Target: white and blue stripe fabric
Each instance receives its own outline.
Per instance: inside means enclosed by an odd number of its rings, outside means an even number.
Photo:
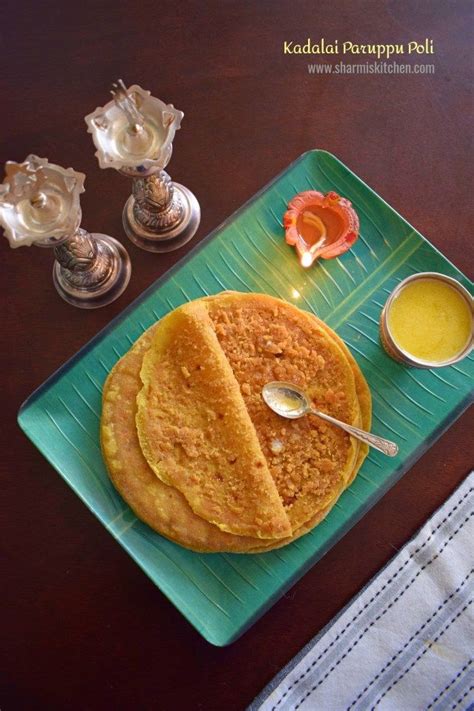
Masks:
[[[474,709],[474,620],[472,603],[474,562],[474,472],[463,483],[417,534],[338,616],[290,662],[249,707],[249,711],[421,711],[444,711],[448,709]]]

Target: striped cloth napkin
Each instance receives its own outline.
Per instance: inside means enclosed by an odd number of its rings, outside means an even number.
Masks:
[[[474,471],[418,533],[343,611],[289,663],[250,706],[249,711],[344,711],[404,711],[460,709],[474,709],[474,668],[472,662],[474,646],[474,624],[472,602],[472,589],[474,537]]]

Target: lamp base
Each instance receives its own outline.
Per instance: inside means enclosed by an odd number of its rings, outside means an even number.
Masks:
[[[135,199],[132,194],[125,204],[122,217],[124,229],[129,239],[137,246],[144,250],[159,253],[169,252],[178,249],[191,240],[198,228],[200,221],[200,206],[194,194],[187,187],[173,181],[174,192],[178,194],[184,207],[182,219],[170,227],[162,228],[158,231],[151,231],[137,221],[134,212]]]
[[[98,233],[92,233],[87,236],[97,242],[98,250],[92,268],[84,271],[71,270],[62,265],[56,260],[53,266],[53,281],[57,291],[62,298],[71,305],[85,309],[99,308],[108,305],[120,296],[128,285],[131,274],[131,263],[128,253],[121,243],[112,237]]]

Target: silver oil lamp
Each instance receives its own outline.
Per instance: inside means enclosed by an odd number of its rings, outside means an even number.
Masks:
[[[133,178],[132,194],[124,205],[123,222],[125,232],[132,242],[143,249],[153,252],[167,252],[179,248],[191,239],[200,224],[200,206],[194,194],[183,185],[173,182],[164,169],[170,160],[173,140],[184,114],[170,104],[166,104],[136,84],[127,89],[121,79],[112,87],[113,100],[86,116],[85,119],[97,150],[96,155],[101,168],[114,168],[123,174]]]
[[[5,166],[6,177],[0,187],[0,222],[12,248],[34,245],[54,248],[53,281],[58,292],[65,301],[77,307],[88,309],[104,306],[115,300],[125,289],[130,279],[131,271],[130,259],[124,247],[112,237],[97,233],[90,233],[80,228],[81,214],[79,196],[84,190],[85,175],[70,168],[66,169],[30,154],[23,163],[7,162]]]

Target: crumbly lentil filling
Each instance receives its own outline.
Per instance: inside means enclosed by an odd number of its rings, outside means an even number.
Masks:
[[[230,302],[222,306],[210,304],[209,311],[219,342],[233,370],[273,478],[293,526],[298,525],[333,498],[343,483],[347,468],[353,464],[353,443],[346,433],[314,416],[309,416],[296,420],[284,420],[269,409],[262,400],[261,391],[264,384],[273,380],[286,380],[305,388],[312,399],[314,406],[346,422],[356,423],[359,411],[353,375],[344,354],[322,329],[308,319],[302,319],[291,305],[255,304],[242,305]]]

